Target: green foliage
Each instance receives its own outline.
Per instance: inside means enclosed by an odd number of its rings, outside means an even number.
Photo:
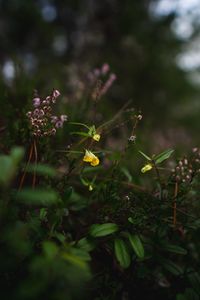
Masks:
[[[93,224],[90,229],[90,235],[94,237],[101,237],[109,235],[117,231],[118,230],[118,226],[116,224],[110,223],[107,223],[103,224]]]
[[[134,235],[128,234],[128,238],[132,247],[135,252],[136,255],[140,258],[144,258],[144,249],[141,241],[138,235]]]
[[[121,267],[126,269],[127,268],[130,266],[131,261],[129,253],[127,247],[125,243],[122,239],[115,239],[114,243],[114,247],[115,255]]]

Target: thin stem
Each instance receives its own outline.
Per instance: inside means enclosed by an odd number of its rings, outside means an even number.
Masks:
[[[20,191],[23,185],[25,179],[26,173],[27,168],[32,158],[33,154],[34,145],[32,143],[31,146],[29,154],[29,157],[25,167],[24,172],[21,178],[18,190]]]
[[[33,176],[32,187],[33,189],[35,187],[36,181],[36,175],[35,168],[37,164],[38,159],[37,146],[35,138],[33,142],[34,148],[35,160],[34,164],[35,163]]]
[[[173,223],[174,227],[176,227],[177,219],[177,203],[176,201],[178,193],[178,182],[176,181],[175,185],[174,196],[173,211]]]

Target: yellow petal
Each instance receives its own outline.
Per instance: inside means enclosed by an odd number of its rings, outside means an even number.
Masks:
[[[86,162],[91,162],[93,158],[93,154],[89,151],[87,150],[86,149],[85,154],[83,158],[83,161]]]
[[[98,142],[100,139],[100,135],[98,134],[94,134],[93,137],[94,140]]]
[[[89,185],[89,189],[88,187],[89,191],[91,191],[93,190],[93,186],[91,185]]]
[[[85,155],[83,158],[83,161],[86,162],[92,162],[92,157],[90,156]]]
[[[99,161],[98,157],[95,156],[92,160],[90,164],[92,165],[90,166],[95,166],[99,165]]]
[[[153,168],[151,164],[146,164],[141,170],[142,173],[144,173],[151,170]]]

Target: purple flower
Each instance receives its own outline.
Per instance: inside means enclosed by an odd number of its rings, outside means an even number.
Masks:
[[[55,124],[58,120],[58,117],[56,116],[51,116],[51,123]]]
[[[100,70],[98,69],[94,69],[94,75],[97,77],[101,76],[100,75]]]
[[[33,99],[33,105],[35,108],[40,106],[41,101],[39,100],[41,99],[37,97]]]
[[[52,94],[54,98],[56,98],[60,96],[60,92],[57,90],[53,90],[53,93]]]
[[[104,63],[102,67],[101,71],[103,75],[106,75],[110,69],[110,66],[106,63]]]
[[[67,117],[68,119],[67,115],[61,115],[60,118],[62,122],[63,122],[67,121]]]
[[[36,108],[33,112],[34,117],[40,116],[39,115],[40,110]]]
[[[56,122],[55,127],[58,128],[62,128],[63,126],[63,122],[60,120]]]

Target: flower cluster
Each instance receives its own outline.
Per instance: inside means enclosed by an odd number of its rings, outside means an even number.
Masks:
[[[185,158],[179,160],[176,167],[175,168],[172,172],[173,172],[173,176],[177,182],[184,183],[190,183],[195,175],[198,173],[200,173],[200,149],[198,148],[193,148],[192,152],[192,156],[189,159],[185,157]]]
[[[93,86],[93,84],[97,84],[97,85],[93,93],[92,94],[92,98],[95,99],[99,98],[104,95],[105,95],[112,85],[113,83],[116,79],[116,74],[112,73],[109,74],[110,68],[110,66],[106,63],[104,63],[100,69],[97,68],[88,74],[89,81],[90,81]],[[101,80],[99,79],[106,76],[108,76],[107,79],[104,84],[100,84]]]
[[[44,99],[41,99],[37,94],[33,99],[33,105],[34,109],[33,110],[28,112],[27,115],[28,119],[29,119],[32,130],[33,135],[37,137],[46,136],[51,136],[56,134],[57,129],[62,127],[64,122],[67,121],[67,115],[55,116],[52,113],[52,106],[56,103],[57,99],[60,95],[60,92],[57,90],[53,90],[51,94]]]

